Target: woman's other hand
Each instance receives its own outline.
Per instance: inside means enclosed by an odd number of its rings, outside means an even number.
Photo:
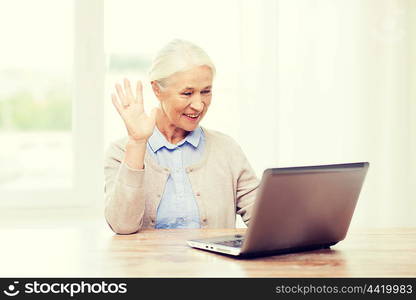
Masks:
[[[132,141],[140,143],[147,142],[147,139],[152,135],[155,125],[156,115],[158,108],[153,108],[150,116],[145,113],[143,103],[143,89],[141,81],[137,81],[136,91],[136,95],[133,95],[130,83],[128,79],[124,79],[124,88],[118,83],[115,85],[118,97],[114,94],[112,94],[112,100],[113,104],[124,121],[129,137]]]

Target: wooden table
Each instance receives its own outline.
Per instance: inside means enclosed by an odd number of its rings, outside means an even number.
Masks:
[[[8,228],[0,229],[2,240],[0,250],[0,277],[190,277],[416,277],[416,228],[376,229],[360,229],[350,230],[346,239],[330,249],[301,253],[250,259],[238,259],[194,249],[188,247],[185,241],[192,238],[207,237],[223,234],[242,233],[245,229],[197,230],[148,230],[132,235],[115,235],[107,227],[96,226],[53,228]]]

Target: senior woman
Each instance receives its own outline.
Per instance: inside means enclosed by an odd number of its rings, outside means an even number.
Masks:
[[[207,54],[199,47],[187,41],[175,39],[165,46],[154,59],[149,75],[153,91],[160,105],[148,115],[143,110],[142,84],[139,80],[134,94],[129,81],[125,78],[123,87],[116,83],[116,94],[112,94],[112,102],[123,120],[127,130],[127,136],[112,143],[107,150],[104,169],[105,175],[105,219],[113,231],[120,234],[136,233],[144,228],[235,228],[236,212],[248,225],[259,181],[239,145],[230,137],[222,133],[200,126],[201,121],[207,112],[211,102],[215,67]]]

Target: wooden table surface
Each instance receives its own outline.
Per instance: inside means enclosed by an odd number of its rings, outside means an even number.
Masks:
[[[368,229],[360,229],[350,230],[345,240],[329,249],[300,253],[249,259],[238,259],[190,248],[185,241],[192,238],[209,237],[223,234],[242,233],[245,229],[148,230],[132,235],[115,235],[106,227],[81,227],[79,228],[42,228],[0,229],[2,240],[0,250],[0,277],[7,277],[224,277],[416,277],[416,228]]]

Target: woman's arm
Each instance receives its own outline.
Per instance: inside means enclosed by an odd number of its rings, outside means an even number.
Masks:
[[[146,150],[146,146],[147,142],[146,141],[142,142],[138,142],[134,140],[130,139],[129,139],[126,145],[125,162],[130,168],[135,169],[143,169],[144,167],[144,158]]]
[[[143,161],[146,148],[146,144],[133,144],[127,141],[125,151],[119,143],[113,143],[108,150],[106,156],[104,169],[105,179],[105,217],[108,224],[115,233],[122,234],[129,234],[137,232],[141,229],[143,222],[143,218],[145,206],[144,191],[144,181],[145,171],[143,167]]]
[[[236,213],[241,215],[242,219],[246,225],[248,225],[251,217],[258,188],[260,182],[251,166],[242,150],[240,146],[238,146],[239,154],[234,156],[236,160],[234,164],[238,169],[237,181],[236,198]]]
[[[116,84],[117,96],[112,93],[112,101],[114,106],[120,115],[126,127],[128,135],[128,139],[125,145],[112,144],[107,153],[104,169],[105,175],[105,215],[107,222],[114,232],[121,234],[128,234],[137,232],[142,228],[145,202],[144,197],[144,159],[147,140],[151,135],[155,126],[157,108],[154,108],[149,116],[144,112],[142,84],[138,80],[134,96],[129,80],[124,79],[124,90],[120,84]]]

